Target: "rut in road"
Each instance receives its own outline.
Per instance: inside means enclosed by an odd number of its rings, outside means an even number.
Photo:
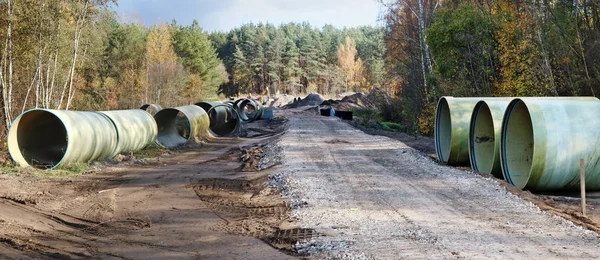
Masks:
[[[596,233],[582,229],[559,217],[543,212],[535,206],[509,193],[495,181],[463,170],[439,165],[424,155],[400,142],[385,137],[368,135],[335,118],[303,115],[299,113],[285,112],[290,119],[290,127],[280,143],[284,150],[286,171],[275,176],[294,208],[292,215],[301,227],[313,229],[328,236],[315,238],[296,247],[300,253],[308,253],[315,257],[362,257],[384,259],[411,258],[544,258],[600,258],[600,239]]]

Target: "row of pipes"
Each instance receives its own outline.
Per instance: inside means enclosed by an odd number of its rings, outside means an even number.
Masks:
[[[548,191],[577,190],[580,185],[580,159],[584,159],[586,176],[585,183],[588,190],[600,190],[600,100],[593,97],[542,97],[512,98],[464,98],[442,97],[438,103],[435,118],[435,143],[438,160],[449,165],[460,166],[470,165],[473,170],[494,175],[521,189],[536,191]]]
[[[209,135],[218,136],[227,136],[237,132],[241,124],[263,118],[266,109],[261,104],[251,99],[240,99],[235,101],[221,102],[201,102],[191,105],[163,109],[157,104],[147,104],[138,109],[91,112],[92,111],[73,111],[46,109],[32,109],[21,114],[12,122],[7,138],[8,151],[14,161],[21,166],[31,166],[44,169],[53,169],[61,165],[109,159],[123,153],[139,151],[154,143],[165,148],[174,148],[186,144],[189,140]]]

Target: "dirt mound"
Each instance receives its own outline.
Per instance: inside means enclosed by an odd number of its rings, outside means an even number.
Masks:
[[[283,94],[282,94],[269,105],[271,107],[275,107],[280,108],[288,105],[294,102],[295,97],[291,95]]]
[[[382,90],[378,89],[373,89],[365,98],[367,103],[369,103],[375,105],[375,106],[380,105],[390,105],[392,102],[392,98],[389,94]]]
[[[344,96],[341,100],[332,100],[332,99],[325,101],[320,104],[322,106],[330,106],[334,108],[334,110],[341,111],[350,111],[356,109],[367,109],[371,110],[380,108],[383,105],[388,105],[392,103],[392,98],[388,94],[383,91],[375,89],[367,94],[363,93],[356,93]]]
[[[294,108],[306,106],[319,106],[324,100],[324,99],[320,94],[314,93],[309,94],[309,95],[297,102],[295,102],[286,106],[286,108]]]

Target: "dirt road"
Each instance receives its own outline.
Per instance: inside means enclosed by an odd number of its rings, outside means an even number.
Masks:
[[[290,120],[262,120],[245,126],[248,138],[214,138],[202,145],[195,145],[151,159],[108,163],[99,171],[78,176],[51,178],[25,174],[0,176],[0,259],[52,259],[89,258],[112,259],[284,259],[308,256],[312,258],[391,259],[438,258],[567,259],[600,258],[600,239],[596,233],[584,230],[561,218],[547,213],[509,193],[494,180],[462,170],[439,165],[422,153],[387,137],[368,135],[335,118],[316,116],[296,109],[277,111]]]
[[[64,178],[45,178],[27,175],[0,175],[0,259],[7,259],[176,259],[286,259],[294,257],[286,253],[284,239],[297,239],[279,229],[279,225],[287,219],[287,204],[277,192],[263,185],[268,180],[269,170],[241,172],[240,161],[243,152],[264,148],[275,135],[265,137],[251,138],[221,138],[210,140],[206,145],[189,147],[185,150],[162,156],[144,163],[122,163],[107,167],[97,173]]]
[[[495,181],[461,170],[439,165],[423,154],[397,141],[385,137],[368,135],[335,118],[305,115],[288,110],[287,115],[290,119],[290,127],[280,143],[285,155],[284,171],[274,177],[274,183],[284,189],[284,194],[291,202],[292,210],[291,214],[296,224],[304,228],[311,228],[325,235],[297,245],[298,250],[315,258],[341,257],[386,259],[443,258],[459,258],[476,259],[487,258],[510,259],[600,259],[600,239],[596,233],[582,229],[563,219],[547,213],[509,193]]]

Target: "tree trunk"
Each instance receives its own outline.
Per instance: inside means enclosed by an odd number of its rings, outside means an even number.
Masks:
[[[12,50],[12,10],[13,6],[11,0],[6,0],[7,6],[7,35],[4,54],[3,57],[3,66],[2,71],[7,65],[7,59],[8,61],[8,69],[7,76],[5,73],[2,78],[3,84],[2,88],[4,111],[4,118],[7,129],[9,128],[12,120],[12,105],[13,73]]]
[[[79,42],[84,25],[87,13],[88,2],[89,1],[85,0],[84,9],[83,7],[82,13],[78,18],[76,25],[74,36],[73,52],[73,56],[67,80],[66,80],[62,91],[60,100],[57,109],[60,109],[62,105],[64,99],[64,95],[68,85],[67,103],[64,109],[68,110],[70,103],[72,99],[73,91],[73,80],[77,59],[77,55],[79,46]]]

